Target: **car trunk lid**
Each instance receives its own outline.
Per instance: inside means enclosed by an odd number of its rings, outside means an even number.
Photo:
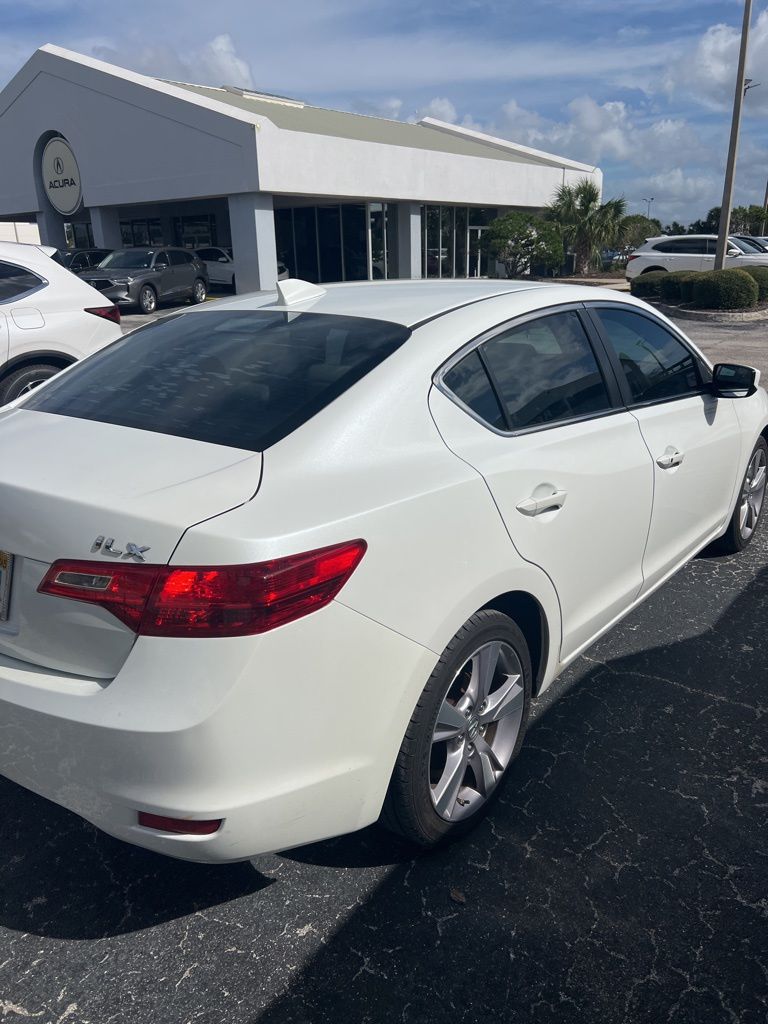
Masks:
[[[67,672],[110,678],[117,672],[134,641],[134,634],[104,609],[37,593],[37,587],[51,563],[59,559],[137,561],[127,550],[129,542],[142,550],[147,563],[167,563],[186,528],[247,502],[260,486],[261,454],[176,436],[18,408],[0,414],[3,442],[0,457],[0,550],[13,554],[13,574],[7,618],[0,621],[0,653]]]

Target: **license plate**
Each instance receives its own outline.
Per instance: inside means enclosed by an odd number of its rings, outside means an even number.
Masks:
[[[14,557],[11,553],[0,550],[0,622],[7,620],[9,614],[11,583],[13,572]]]

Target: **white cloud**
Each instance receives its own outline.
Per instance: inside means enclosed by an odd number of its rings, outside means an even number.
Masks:
[[[426,104],[418,109],[415,114],[413,120],[418,120],[424,117],[432,117],[450,123],[456,123],[458,116],[457,111],[454,105],[449,99],[442,97],[435,97]]]
[[[124,51],[113,46],[93,45],[90,50],[96,57],[151,76],[212,85],[231,85],[242,88],[253,88],[254,84],[249,64],[236,54],[233,40],[229,34],[220,34],[198,49],[182,53],[167,45],[150,46],[137,50]]]
[[[714,110],[725,111],[731,108],[735,88],[741,29],[735,25],[717,24],[709,28],[695,43],[690,53],[671,65],[664,83],[670,93],[685,93],[693,100]],[[752,25],[748,55],[747,76],[758,80],[765,79],[761,87],[750,91],[744,109],[746,115],[768,114],[768,79],[765,72],[768,67],[768,8],[759,13]]]

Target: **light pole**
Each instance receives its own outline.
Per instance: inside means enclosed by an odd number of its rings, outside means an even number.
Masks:
[[[739,137],[742,106],[745,95],[752,83],[745,78],[745,72],[751,14],[752,0],[745,0],[741,40],[736,81],[730,138],[720,216],[719,229],[714,267],[716,270],[723,269],[724,265],[730,226],[736,160]]]
[[[651,208],[651,204],[655,201],[655,197],[648,197],[641,200],[647,203],[647,219],[650,220]]]

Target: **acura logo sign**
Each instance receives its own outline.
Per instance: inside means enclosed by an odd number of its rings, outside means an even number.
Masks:
[[[79,167],[69,143],[61,137],[56,137],[49,140],[43,151],[41,165],[41,174],[43,187],[48,199],[56,211],[65,216],[75,213],[81,204],[82,196]]]

